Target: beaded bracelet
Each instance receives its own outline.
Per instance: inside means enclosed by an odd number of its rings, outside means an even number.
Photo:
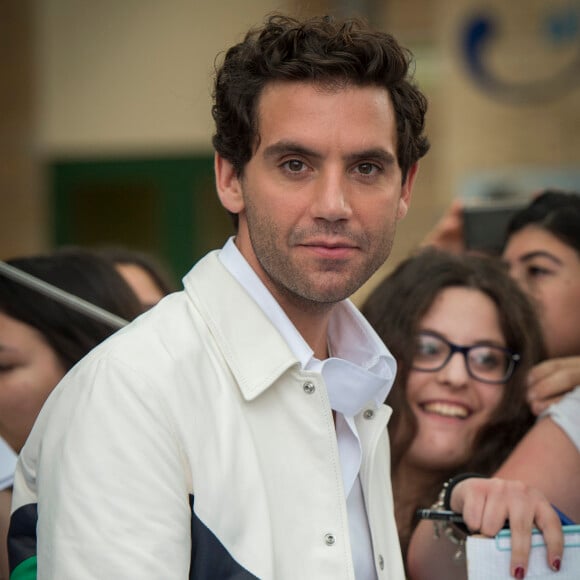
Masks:
[[[451,503],[451,496],[452,492],[456,485],[465,480],[471,478],[486,478],[482,475],[477,473],[471,473],[467,472],[453,477],[443,484],[443,487],[441,491],[442,495],[442,508],[447,510],[451,510],[450,501]]]
[[[459,563],[464,559],[465,553],[465,543],[469,532],[467,528],[464,524],[459,524],[443,521],[434,521],[434,535],[436,539],[440,538],[442,532],[448,540],[457,545],[457,549],[453,558],[455,562]],[[432,509],[439,510],[451,510],[450,502],[453,489],[457,484],[466,479],[475,477],[479,478],[486,477],[476,473],[464,473],[451,478],[444,483],[437,500],[432,506]]]

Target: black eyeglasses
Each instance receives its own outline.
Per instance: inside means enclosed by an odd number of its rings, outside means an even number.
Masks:
[[[520,359],[520,355],[502,347],[484,344],[477,344],[470,346],[457,345],[437,334],[430,332],[420,332],[417,337],[412,366],[414,370],[429,372],[434,372],[442,369],[456,352],[460,352],[464,358],[468,374],[473,378],[482,382],[494,384],[506,383],[511,377],[517,364]]]

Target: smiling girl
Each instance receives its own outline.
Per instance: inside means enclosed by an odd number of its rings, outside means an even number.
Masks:
[[[526,403],[526,377],[530,368],[545,355],[538,322],[531,304],[497,261],[477,256],[455,256],[432,249],[428,249],[405,261],[372,292],[361,310],[396,357],[398,364],[397,380],[387,401],[394,410],[389,425],[392,449],[392,477],[397,525],[404,555],[415,526],[414,514],[417,507],[426,507],[434,503],[445,480],[461,472],[475,472],[485,475],[492,475],[535,421]]]

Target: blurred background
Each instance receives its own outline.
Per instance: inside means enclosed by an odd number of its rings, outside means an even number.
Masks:
[[[580,190],[580,0],[340,0],[284,1],[258,0],[202,2],[191,0],[0,0],[0,259],[72,244],[87,246],[121,245],[153,254],[166,264],[177,282],[208,249],[219,247],[232,232],[228,217],[218,203],[213,183],[210,109],[212,76],[216,57],[273,10],[300,16],[327,14],[364,16],[376,27],[394,34],[416,57],[415,79],[430,100],[427,131],[433,147],[422,163],[411,209],[399,231],[388,269],[413,250],[455,197],[471,198],[531,193],[546,186]],[[386,270],[382,270],[361,290],[363,296]]]

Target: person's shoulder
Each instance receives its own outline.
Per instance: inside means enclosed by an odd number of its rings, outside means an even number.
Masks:
[[[110,405],[123,406],[128,409],[160,405],[170,389],[173,358],[171,342],[180,343],[178,327],[183,321],[179,315],[166,321],[167,330],[161,335],[155,311],[156,306],[108,338],[92,350],[69,370],[50,395],[41,412],[34,430],[44,434],[49,425],[41,426],[48,415],[60,417],[60,422],[64,425],[77,414],[98,415],[100,410]],[[168,311],[163,306],[160,311]]]
[[[184,349],[194,348],[203,338],[198,336],[203,330],[203,325],[196,310],[188,299],[184,291],[179,291],[164,298],[156,305],[110,337],[90,353],[94,359],[118,360],[143,371],[149,374],[154,369],[174,359],[176,355]]]
[[[154,384],[156,377],[161,376],[170,368],[178,353],[184,349],[193,349],[197,343],[202,343],[202,339],[195,338],[196,328],[200,326],[183,292],[181,291],[167,296],[158,304],[110,336],[88,353],[68,371],[55,390],[59,392],[76,389],[77,384],[85,385],[110,382],[113,375],[120,380],[131,377],[136,384]]]

